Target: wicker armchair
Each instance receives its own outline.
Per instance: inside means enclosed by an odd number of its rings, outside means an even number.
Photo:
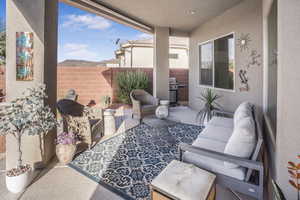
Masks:
[[[144,116],[154,114],[156,109],[159,104],[159,99],[156,98],[151,95],[145,91],[143,90],[135,89],[137,90],[133,90],[130,94],[130,96],[132,103],[132,108],[133,112],[132,117],[136,116],[140,121],[141,121]]]
[[[103,137],[103,118],[102,109],[98,107],[87,107],[80,104],[74,101],[66,99],[62,99],[57,103],[57,107],[63,119],[63,130],[72,132],[77,134],[80,139],[80,143],[86,143],[90,149],[92,147],[95,141],[95,136],[98,134]]]

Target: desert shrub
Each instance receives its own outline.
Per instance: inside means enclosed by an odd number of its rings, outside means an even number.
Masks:
[[[141,89],[145,90],[148,88],[148,84],[149,80],[147,75],[143,72],[139,71],[134,72],[131,71],[127,72],[122,72],[118,73],[117,77],[118,91],[118,100],[124,103],[129,104],[131,103],[130,96],[130,92],[135,89]]]

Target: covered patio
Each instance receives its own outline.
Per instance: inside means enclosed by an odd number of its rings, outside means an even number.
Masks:
[[[82,174],[70,167],[59,164],[56,158],[49,162],[49,163],[45,169],[36,171],[34,180],[27,190],[22,193],[17,194],[13,194],[7,191],[5,184],[5,175],[4,171],[0,171],[1,182],[0,184],[1,198],[6,200],[25,199],[23,200],[43,199],[48,200],[57,199],[55,200],[64,199],[86,199],[121,200],[126,199],[102,185],[100,185],[92,179]],[[172,120],[187,124],[198,125],[196,118],[197,112],[185,106],[171,108],[169,119]],[[130,108],[125,110],[119,110],[116,116],[123,117],[117,124],[118,130],[116,134],[119,134],[138,125],[139,121],[131,118],[131,112]],[[232,199],[238,198],[230,191],[222,187],[217,185],[217,200]],[[239,193],[239,197],[246,200],[250,200],[255,199]],[[4,160],[1,160],[1,170],[5,170],[5,165]]]
[[[300,137],[299,132],[299,95],[295,88],[300,82],[300,61],[299,24],[300,2],[296,0],[287,1],[281,0],[214,0],[208,1],[191,0],[184,2],[180,0],[155,1],[125,0],[63,0],[63,2],[132,27],[154,36],[153,75],[153,97],[165,100],[169,100],[169,37],[189,37],[189,98],[188,107],[171,107],[169,119],[184,124],[199,125],[195,119],[198,111],[203,107],[203,103],[199,98],[200,94],[209,88],[222,97],[218,101],[223,110],[233,112],[244,102],[251,102],[259,112],[258,118],[263,132],[263,151],[259,161],[263,163],[264,179],[264,199],[274,199],[274,188],[270,181],[275,180],[287,199],[296,199],[296,191],[289,183],[289,173],[286,166],[289,161],[295,161],[299,152]],[[38,83],[44,83],[47,87],[46,92],[49,98],[45,103],[56,113],[57,89],[57,0],[11,0],[6,3],[7,14],[6,85],[6,98],[8,102],[21,95],[23,90]],[[5,200],[20,199],[121,199],[124,198],[70,167],[57,164],[54,141],[56,134],[54,133],[41,138],[37,136],[24,137],[22,145],[24,161],[32,166],[36,175],[31,185],[21,194],[13,195],[6,190],[4,167],[10,169],[16,166],[16,142],[12,136],[6,136],[6,159],[0,162],[1,169],[0,198]],[[16,33],[21,31],[34,33],[34,68],[33,81],[16,81]],[[121,109],[116,114],[122,118],[117,133],[120,134],[134,127],[138,127],[139,121],[131,118],[131,110]],[[252,197],[232,191],[217,185],[216,200],[235,199],[237,195],[242,199],[253,199]],[[250,165],[256,167],[255,160]]]

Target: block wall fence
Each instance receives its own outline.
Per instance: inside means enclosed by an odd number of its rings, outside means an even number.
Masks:
[[[113,102],[118,102],[117,95],[118,89],[116,79],[118,73],[128,71],[143,71],[148,75],[149,79],[149,91],[152,92],[153,70],[152,68],[121,68],[99,67],[81,67],[59,66],[57,71],[58,79],[57,85],[58,99],[63,98],[69,89],[75,89],[79,96],[78,101],[83,104],[87,104],[90,100],[94,100],[98,103],[101,103],[103,97],[108,96],[112,97]],[[188,69],[170,69],[170,77],[175,77],[179,83],[188,85]],[[5,93],[5,67],[0,65],[0,89],[4,89]],[[179,89],[179,101],[188,101],[188,87]]]

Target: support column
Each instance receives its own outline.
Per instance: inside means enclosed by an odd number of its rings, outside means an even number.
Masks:
[[[299,146],[300,142],[300,120],[299,116],[300,102],[299,100],[300,96],[298,88],[300,84],[300,59],[299,55],[300,49],[300,42],[299,38],[300,32],[300,0],[278,0],[278,84],[278,88],[277,92],[278,96],[277,100],[277,125],[276,148],[276,180],[283,191],[286,199],[297,199],[297,193],[295,188],[289,184],[289,179],[291,179],[287,169],[288,161],[292,161],[299,164],[299,158],[296,157],[300,154],[300,150]]]
[[[165,27],[155,27],[154,44],[154,55],[153,84],[153,95],[158,98],[161,99],[168,100],[169,98],[169,28]]]
[[[10,0],[6,2],[7,46],[6,53],[7,57],[6,62],[6,83],[7,101],[10,101],[17,97],[27,88],[35,85],[38,83],[45,83],[47,87],[47,94],[49,98],[46,103],[50,105],[55,113],[57,75],[57,20],[58,16],[57,5],[57,0]],[[38,167],[42,166],[50,160],[54,154],[55,145],[54,144],[55,132],[53,133],[49,133],[46,137],[32,136],[24,136],[22,144],[23,158],[24,163],[30,164],[34,167]],[[16,81],[16,32],[32,32],[34,35],[34,41],[33,48],[34,54],[33,58],[34,72],[34,76],[33,81]],[[11,136],[8,136],[6,143],[6,168],[9,169],[16,166],[17,156],[17,148],[15,139]]]

